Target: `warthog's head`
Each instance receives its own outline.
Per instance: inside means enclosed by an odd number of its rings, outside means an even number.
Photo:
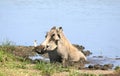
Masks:
[[[60,37],[60,35],[59,35],[56,27],[52,27],[54,28],[50,28],[52,29],[48,32],[47,33],[45,37],[45,39],[41,45],[42,46],[44,46],[44,50],[50,50],[48,51],[53,50],[55,50],[57,47],[57,42],[59,41]]]
[[[40,45],[40,46],[33,47],[35,48],[31,50],[33,51],[36,52],[39,54],[43,54],[47,51],[44,51],[44,47]]]
[[[36,51],[38,53],[42,54],[46,52],[47,51],[52,51],[56,49],[57,49],[58,43],[58,42],[60,39],[61,38],[59,33],[59,29],[55,28],[57,27],[52,27],[50,31],[46,33],[45,38],[45,39],[41,44],[40,46],[35,46],[34,51]],[[60,28],[61,30],[61,27]]]

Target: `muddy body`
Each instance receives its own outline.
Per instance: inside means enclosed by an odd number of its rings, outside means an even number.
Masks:
[[[87,60],[84,54],[80,51],[68,41],[68,40],[65,36],[63,32],[63,31],[62,27],[56,28],[57,27],[52,27],[54,28],[50,28],[52,29],[48,32],[47,33],[45,37],[45,40],[40,44],[42,45],[38,46],[34,47],[38,50],[35,51],[38,53],[42,52],[40,53],[45,53],[47,52],[49,56],[50,60],[50,62],[62,62],[63,66],[64,65],[68,64],[69,61],[69,63],[80,62],[81,60],[85,60],[85,61]],[[35,47],[39,47],[39,51],[37,48]]]

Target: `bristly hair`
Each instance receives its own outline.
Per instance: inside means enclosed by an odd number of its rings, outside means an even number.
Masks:
[[[62,27],[58,27],[60,28],[58,29],[63,31]]]
[[[62,29],[62,27],[59,27],[59,29]]]
[[[54,26],[50,29],[56,29],[56,26]]]

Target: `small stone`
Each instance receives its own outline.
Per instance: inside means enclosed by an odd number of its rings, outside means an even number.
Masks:
[[[93,69],[95,67],[93,65],[89,65],[88,67],[89,69]]]

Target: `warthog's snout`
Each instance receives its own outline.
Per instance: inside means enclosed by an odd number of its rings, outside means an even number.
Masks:
[[[41,45],[39,46],[34,47],[33,51],[38,53],[39,54],[43,54],[47,51],[45,49],[44,51],[45,47],[46,46]]]
[[[50,47],[48,43],[46,46],[41,45],[44,47],[43,50],[46,50]]]

